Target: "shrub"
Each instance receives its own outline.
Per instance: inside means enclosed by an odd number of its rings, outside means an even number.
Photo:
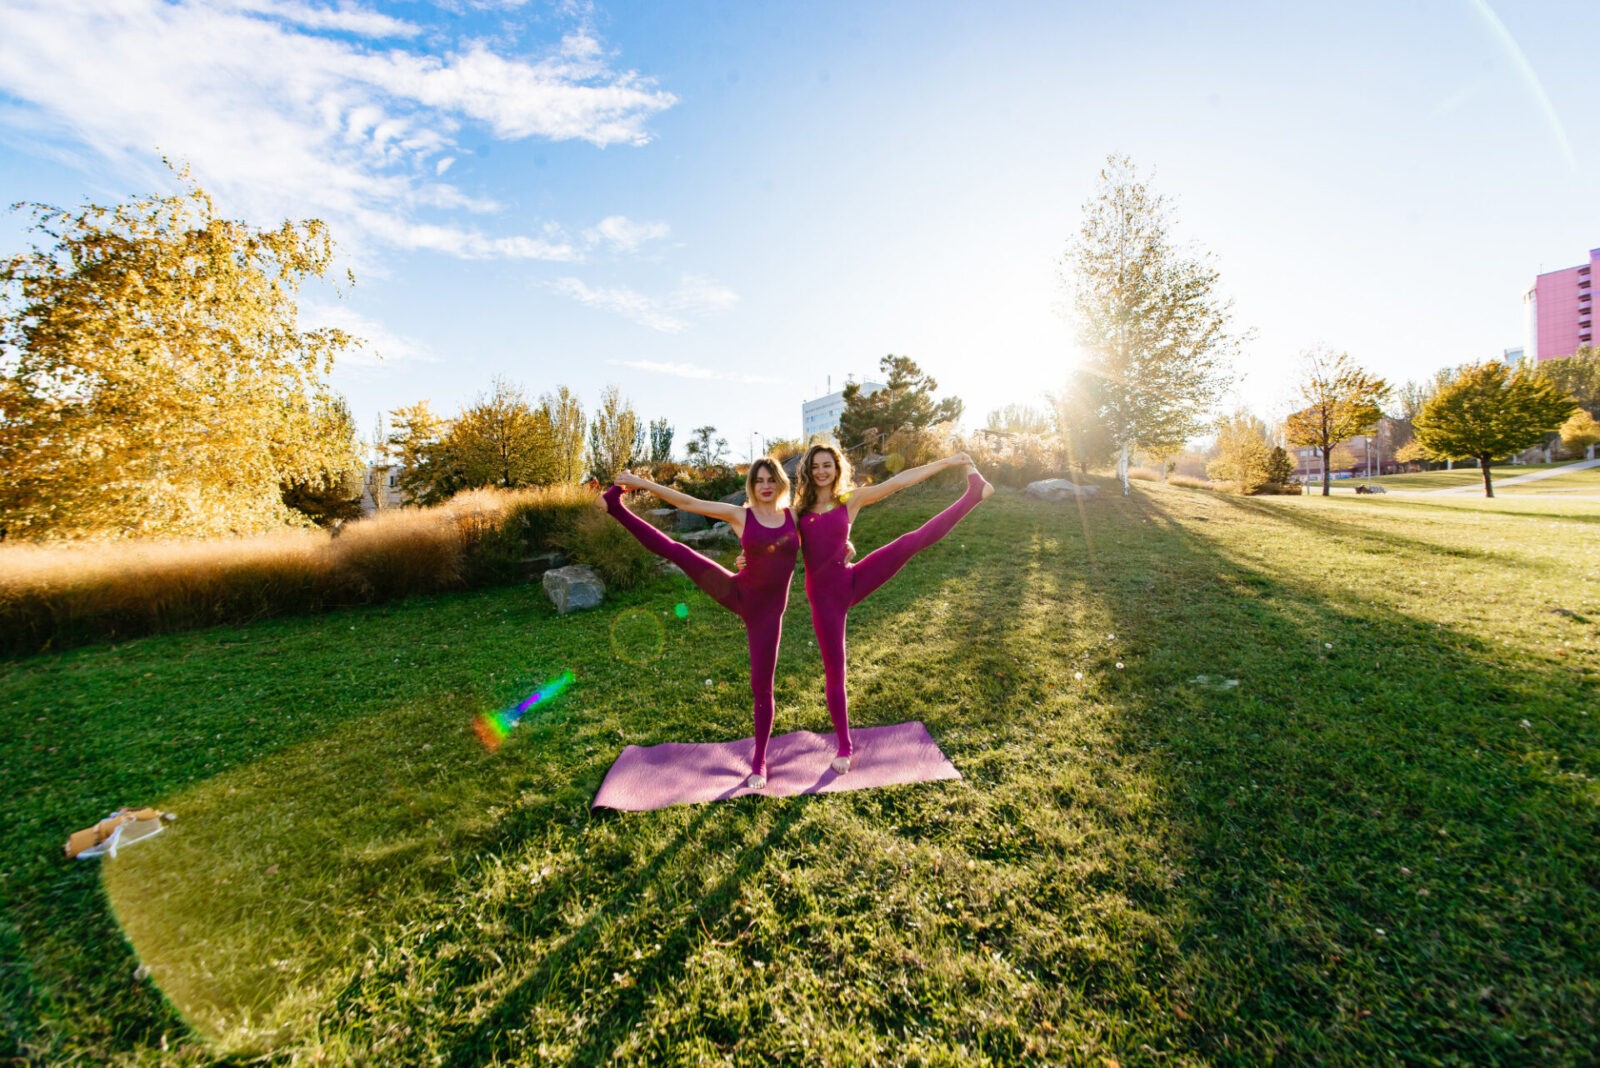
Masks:
[[[704,500],[718,500],[744,489],[745,478],[734,468],[727,465],[714,465],[702,468],[682,467],[678,474],[675,487],[685,493]]]
[[[588,508],[593,493],[576,486],[516,491],[473,491],[435,508],[392,510],[342,526],[335,537],[321,531],[287,530],[252,538],[0,547],[0,655],[23,655],[82,644],[387,600],[417,594],[521,580],[523,557],[554,544]]]
[[[595,568],[609,587],[620,590],[631,589],[645,580],[657,567],[657,558],[642,547],[626,529],[603,512],[590,508],[578,517],[573,526],[558,537],[558,544],[570,558]]]

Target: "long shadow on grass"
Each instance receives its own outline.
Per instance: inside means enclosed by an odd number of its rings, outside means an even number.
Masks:
[[[1223,1060],[1361,1061],[1390,1055],[1473,1061],[1585,1060],[1600,1004],[1600,942],[1593,937],[1600,900],[1591,853],[1600,825],[1589,784],[1599,770],[1592,721],[1579,713],[1597,703],[1594,688],[1569,671],[1508,656],[1476,636],[1374,604],[1333,597],[1292,554],[1279,569],[1265,570],[1230,548],[1229,539],[1249,537],[1239,525],[1190,526],[1176,518],[1173,499],[1135,498],[1152,538],[1120,558],[1122,568],[1159,567],[1188,591],[1206,579],[1213,596],[1182,599],[1108,584],[1104,600],[1123,630],[1151,643],[1156,672],[1140,672],[1148,691],[1120,702],[1125,746],[1140,752],[1167,783],[1167,812],[1188,852],[1177,907],[1189,917],[1170,987],[1189,1049]],[[1219,498],[1213,521],[1236,509],[1257,525],[1279,519],[1309,531],[1308,554],[1329,525],[1302,515]],[[1391,546],[1396,539],[1374,531],[1369,540]]]
[[[438,737],[468,738],[471,715],[511,703],[566,666],[580,669],[579,694],[612,671],[607,654],[609,619],[595,614],[556,622],[537,591],[513,589],[418,600],[315,617],[155,638],[27,660],[0,677],[0,771],[18,804],[0,831],[0,890],[7,921],[0,929],[0,1051],[50,1060],[108,1060],[118,1052],[184,1041],[185,1026],[152,983],[130,981],[139,962],[130,950],[102,894],[100,862],[69,863],[60,854],[66,835],[124,804],[169,804],[175,796],[366,720],[380,733],[398,707],[433,714],[434,720],[412,740],[419,750]],[[581,811],[592,789],[597,733],[610,728],[598,720],[569,733],[587,745],[559,747],[559,769],[525,745],[510,747],[502,768],[512,799],[533,780],[548,782],[552,803]],[[114,863],[155,864],[177,839],[216,835],[230,853],[248,848],[266,821],[299,799],[270,782],[246,799],[237,826],[208,825],[202,812],[181,810],[175,838],[158,839]],[[518,733],[551,739],[553,729],[531,722]],[[347,782],[359,786],[365,777],[357,762]],[[493,828],[474,836],[472,843],[495,840]],[[202,860],[199,870],[210,876],[219,865]],[[406,797],[391,799],[403,817]]]

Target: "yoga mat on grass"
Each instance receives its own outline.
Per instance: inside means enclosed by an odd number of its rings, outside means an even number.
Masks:
[[[851,771],[839,776],[829,766],[837,751],[834,736],[800,731],[771,738],[768,747],[768,780],[764,790],[751,790],[745,785],[754,748],[753,737],[724,743],[666,743],[647,747],[627,746],[609,770],[592,806],[637,811],[724,799],[754,793],[777,797],[841,791],[961,777],[919,721],[855,730]]]

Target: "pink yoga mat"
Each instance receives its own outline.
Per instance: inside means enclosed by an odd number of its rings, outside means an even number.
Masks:
[[[760,792],[745,787],[754,745],[753,738],[721,743],[666,743],[647,747],[627,746],[610,769],[592,805],[634,811],[723,799],[754,793],[776,797],[833,792],[940,779],[960,779],[960,775],[931,738],[921,721],[855,729],[851,771],[840,776],[829,768],[836,751],[834,736],[799,731],[771,738],[768,750],[768,783]]]

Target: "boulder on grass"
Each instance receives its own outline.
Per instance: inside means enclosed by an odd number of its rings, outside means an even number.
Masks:
[[[722,543],[737,543],[738,539],[728,524],[720,522],[707,529],[688,533],[681,536],[678,540],[682,543],[696,547]]]
[[[572,565],[546,571],[542,578],[543,589],[554,605],[558,613],[563,615],[578,610],[596,607],[602,603],[605,588],[598,574],[590,566]]]
[[[708,519],[704,516],[689,511],[679,510],[674,520],[675,530],[681,533],[705,530],[709,525]]]
[[[1091,485],[1080,485],[1065,479],[1055,478],[1036,481],[1029,484],[1025,492],[1029,497],[1050,502],[1057,502],[1079,498],[1093,497],[1099,493],[1099,487]]]

